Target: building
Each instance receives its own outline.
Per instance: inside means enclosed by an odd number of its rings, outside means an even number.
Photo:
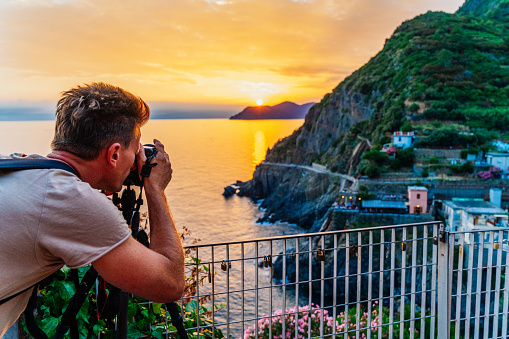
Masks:
[[[427,213],[428,209],[427,210],[428,200],[428,191],[426,187],[422,186],[408,186],[408,212],[411,214],[416,214]]]
[[[502,179],[507,178],[508,178],[509,172],[509,153],[503,153],[491,152],[486,154],[486,161],[487,165],[497,167],[502,169],[503,170],[502,175]]]
[[[411,132],[407,132],[397,131],[393,133],[393,144],[397,147],[404,148],[402,149],[408,148],[412,146],[415,140],[415,136],[413,131]]]
[[[407,214],[407,207],[404,201],[377,200],[362,200],[362,210],[369,213],[382,213],[403,214]]]
[[[453,198],[451,201],[443,201],[442,212],[446,222],[446,226],[449,231],[467,231],[493,229],[496,227],[508,227],[509,213],[492,203],[481,199]]]

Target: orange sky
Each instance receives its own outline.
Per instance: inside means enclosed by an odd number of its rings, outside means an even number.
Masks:
[[[382,48],[384,42],[401,22],[429,10],[457,11],[463,0],[1,0],[0,5],[0,105],[21,101],[56,101],[60,92],[78,84],[101,81],[124,87],[148,101],[162,101],[199,104],[255,105],[258,99],[269,105],[288,100],[300,103],[318,101],[345,77],[364,64]]]

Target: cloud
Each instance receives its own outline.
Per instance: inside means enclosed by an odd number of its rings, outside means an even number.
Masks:
[[[226,102],[250,101],[252,93],[273,91],[274,99],[282,101],[292,97],[303,100],[315,100],[337,85],[332,79],[341,79],[365,63],[381,49],[385,40],[401,22],[429,9],[454,11],[463,0],[355,0],[176,0],[168,1],[146,0],[131,0],[127,2],[119,0],[20,0],[0,2],[0,101],[33,97],[41,99],[51,99],[70,86],[91,81],[105,81],[124,86],[151,100],[176,100]],[[255,84],[272,84],[265,87]]]

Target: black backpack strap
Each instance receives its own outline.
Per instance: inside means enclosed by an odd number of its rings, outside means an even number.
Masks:
[[[37,306],[37,302],[38,286],[33,291],[28,303],[27,307],[26,307],[24,312],[27,328],[30,334],[36,339],[48,339],[47,335],[40,329],[35,320],[34,313]]]
[[[39,169],[61,169],[67,171],[71,173],[76,174],[73,168],[67,164],[61,161],[49,159],[18,158],[14,159],[9,158],[7,159],[0,159],[0,170],[5,170],[12,171],[16,170]]]

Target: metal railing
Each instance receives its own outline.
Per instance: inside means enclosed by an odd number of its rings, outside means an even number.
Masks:
[[[191,246],[193,260],[189,260],[187,268],[195,283],[193,293],[182,298],[179,303],[186,314],[201,314],[209,320],[195,322],[195,326],[187,329],[192,336],[250,338],[467,338],[505,338],[508,332],[508,285],[506,264],[509,254],[507,243],[509,228],[485,231],[448,233],[441,222],[424,223],[355,229]]]

